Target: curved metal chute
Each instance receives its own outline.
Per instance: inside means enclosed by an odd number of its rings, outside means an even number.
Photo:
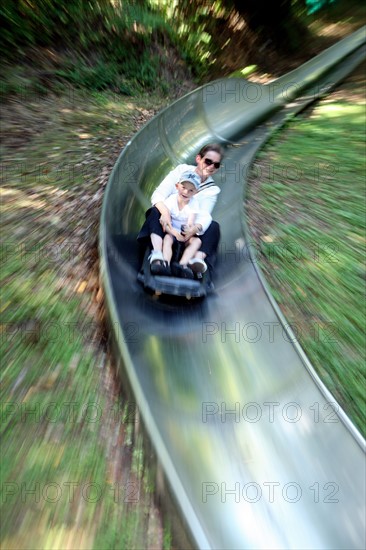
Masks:
[[[149,122],[124,149],[115,166],[105,193],[100,232],[101,273],[112,332],[144,423],[182,518],[191,546],[202,549],[349,549],[365,547],[365,441],[318,378],[267,289],[258,269],[243,219],[243,201],[247,171],[257,150],[284,121],[329,89],[355,67],[364,56],[363,46],[365,33],[362,29],[296,70],[264,87],[241,79],[223,79],[203,86],[174,103]],[[180,162],[191,162],[201,145],[219,140],[227,149],[223,167],[215,178],[222,190],[213,215],[223,229],[215,282],[217,292],[198,303],[165,303],[152,300],[136,282],[138,263],[136,239],[152,191],[170,169]]]

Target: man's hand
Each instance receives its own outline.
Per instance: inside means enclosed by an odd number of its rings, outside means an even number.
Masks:
[[[167,231],[169,234],[175,237],[176,237],[177,240],[181,242],[185,242],[186,240],[186,239],[179,231],[175,229],[170,226],[169,225],[169,229]]]
[[[177,231],[176,231],[175,235],[176,239],[180,242],[186,242],[187,239]]]
[[[185,226],[185,231],[181,233],[183,233],[184,239],[185,241],[189,240],[192,236],[196,236],[196,233],[202,229],[202,227],[197,225],[188,225],[190,226]]]
[[[154,205],[160,212],[160,216],[159,220],[162,227],[164,231],[166,231],[166,227],[171,226],[171,217],[169,209],[166,206],[161,200]]]
[[[171,218],[170,213],[166,214],[163,214],[161,215],[159,220],[162,227],[165,232],[170,228],[171,230]]]

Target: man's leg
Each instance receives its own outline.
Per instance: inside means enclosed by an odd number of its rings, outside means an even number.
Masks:
[[[196,257],[204,260],[207,265],[210,278],[212,277],[217,256],[217,251],[220,239],[220,227],[218,223],[213,220],[208,228],[204,234],[199,237],[202,243],[200,249],[195,256]]]
[[[142,241],[147,238],[153,240],[153,235],[159,236],[161,240],[157,240],[152,243],[153,247],[156,247],[157,250],[162,250],[162,240],[165,234],[161,226],[160,221],[160,211],[155,207],[151,207],[146,213],[146,218],[144,223],[137,237],[137,239]]]

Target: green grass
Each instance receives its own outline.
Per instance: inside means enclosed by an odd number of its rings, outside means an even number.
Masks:
[[[260,248],[259,263],[276,299],[289,323],[295,326],[298,339],[321,378],[363,434],[365,434],[365,299],[365,166],[364,143],[364,82],[353,82],[321,102],[311,112],[290,123],[286,130],[261,152],[256,162],[255,173],[261,175],[256,183],[252,175],[249,185],[249,224]]]
[[[2,287],[0,308],[2,371],[1,375],[2,489],[1,531],[4,548],[144,548],[148,543],[159,547],[157,532],[164,530],[153,503],[154,481],[144,462],[141,437],[136,437],[133,420],[126,410],[130,405],[111,384],[112,370],[103,346],[102,305],[99,290],[96,245],[102,193],[107,177],[122,147],[163,100],[158,97],[118,100],[111,94],[84,94],[70,89],[71,94],[33,97],[20,103],[9,104],[3,115],[3,171],[1,208],[2,226],[1,258]]]

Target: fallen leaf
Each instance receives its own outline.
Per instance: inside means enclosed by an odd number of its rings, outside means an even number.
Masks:
[[[265,235],[260,238],[265,242],[272,242],[274,241],[274,237],[270,235]]]
[[[78,294],[79,293],[83,293],[85,290],[87,286],[87,281],[82,281],[79,285],[77,289]]]

